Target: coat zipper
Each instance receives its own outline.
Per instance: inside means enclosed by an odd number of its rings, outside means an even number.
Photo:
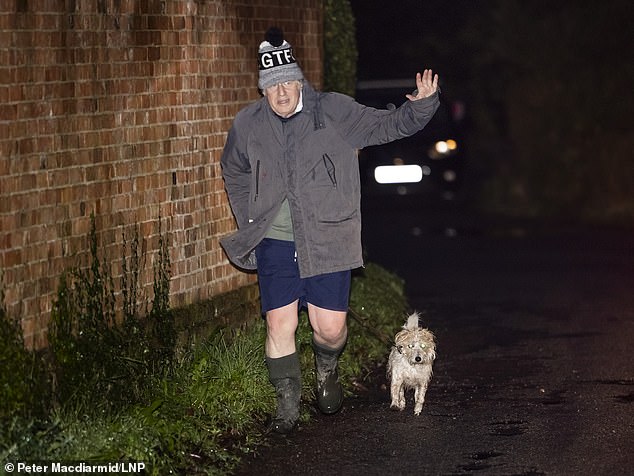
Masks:
[[[256,165],[256,174],[255,191],[254,202],[258,200],[257,199],[259,194],[259,185],[260,165],[260,160],[257,160]]]

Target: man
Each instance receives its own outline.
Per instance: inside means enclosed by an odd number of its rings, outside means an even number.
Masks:
[[[414,134],[428,123],[438,107],[437,77],[430,69],[416,75],[416,90],[400,108],[392,111],[368,108],[341,94],[316,92],[306,80],[279,28],[270,28],[259,48],[259,85],[264,97],[238,113],[229,132],[221,161],[226,190],[238,225],[237,232],[220,241],[231,261],[242,269],[257,269],[263,313],[266,319],[267,331],[265,351],[269,377],[277,396],[277,411],[269,427],[270,431],[285,434],[293,429],[298,419],[301,390],[301,372],[295,341],[299,309],[306,306],[313,333],[312,345],[315,353],[318,407],[326,414],[338,412],[343,402],[343,390],[338,380],[337,363],[347,339],[346,313],[348,306],[351,270],[363,265],[361,248],[360,181],[356,150],[366,146],[385,143]]]

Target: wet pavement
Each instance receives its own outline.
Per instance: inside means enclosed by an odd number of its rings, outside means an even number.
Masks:
[[[320,416],[289,439],[276,440],[249,458],[236,474],[353,475],[490,475],[634,475],[634,229],[564,227],[490,221],[450,208],[424,212],[418,207],[393,208],[383,205],[364,210],[364,240],[369,258],[405,278],[411,308],[424,313],[424,324],[436,333],[438,355],[422,415],[414,417],[411,393],[404,412],[391,411],[382,368],[377,369],[373,386],[346,400],[343,411],[331,417]]]

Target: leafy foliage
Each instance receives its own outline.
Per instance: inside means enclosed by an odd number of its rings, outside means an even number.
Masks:
[[[355,31],[355,22],[349,0],[325,0],[324,6],[324,90],[341,92],[354,97],[356,85],[356,71],[357,53]]]
[[[4,299],[0,291],[0,392],[2,396],[0,400],[0,423],[6,423],[11,416],[27,417],[41,414],[46,396],[44,381],[45,377],[41,363],[36,353],[25,349],[23,339],[22,330],[17,322],[9,317],[4,306]]]
[[[134,251],[125,252],[121,295],[126,301],[123,322],[114,323],[112,279],[98,258],[94,225],[91,231],[91,264],[86,271],[74,270],[63,277],[56,305],[55,352],[59,405],[39,418],[28,412],[3,417],[0,432],[0,458],[4,460],[41,461],[138,461],[147,464],[147,474],[231,474],[243,456],[262,443],[265,419],[275,406],[275,397],[264,362],[265,322],[257,317],[238,330],[220,330],[195,347],[182,349],[178,356],[161,352],[173,348],[170,341],[164,349],[151,350],[151,342],[161,342],[160,333],[174,328],[168,320],[156,319],[153,327],[163,327],[163,331],[145,329],[138,321],[142,300],[138,288],[140,264],[144,258]],[[339,365],[349,393],[356,377],[376,359],[384,359],[389,344],[387,336],[401,323],[406,306],[402,280],[376,265],[370,264],[353,279],[351,301],[350,340]],[[302,420],[310,420],[314,388],[314,369],[310,326],[304,313],[297,336],[304,382]],[[14,327],[1,327],[14,345],[11,356],[24,363],[10,368],[0,376],[14,380],[26,369],[42,363],[21,347],[20,331]],[[17,386],[10,395],[16,402],[2,402],[8,412],[32,404],[22,387]],[[165,249],[159,256],[154,271],[155,282],[168,279],[168,257]],[[168,313],[167,301],[154,297],[152,307]],[[149,359],[167,358],[169,354],[169,373],[161,365],[152,365]],[[164,280],[153,288],[163,293],[169,288]],[[136,233],[131,245],[133,251],[140,244]],[[99,345],[98,354],[91,346]]]
[[[53,308],[49,334],[50,346],[54,356],[56,384],[55,393],[59,402],[65,403],[70,400],[89,401],[94,404],[96,399],[106,406],[135,403],[142,397],[150,375],[168,369],[174,351],[175,339],[173,320],[169,308],[169,260],[166,243],[161,234],[157,259],[154,265],[154,295],[148,323],[142,322],[142,312],[139,308],[139,272],[144,258],[138,252],[139,243],[138,228],[135,227],[129,258],[125,234],[123,249],[121,287],[123,302],[123,321],[120,326],[116,321],[116,308],[115,289],[110,270],[99,257],[94,215],[89,236],[91,264],[85,268],[76,268],[62,275]]]
[[[188,392],[192,399],[191,404],[207,418],[220,431],[240,434],[253,426],[254,421],[262,421],[274,404],[274,395],[269,383],[265,366],[263,345],[265,333],[263,323],[260,322],[248,331],[239,331],[228,339],[224,332],[220,332],[209,341],[196,350],[195,364],[190,370],[191,378]]]

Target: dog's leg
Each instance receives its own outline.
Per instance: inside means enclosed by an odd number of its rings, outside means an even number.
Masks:
[[[420,415],[424,402],[424,397],[426,389],[424,387],[420,386],[416,386],[415,391],[415,403],[414,414],[416,415]]]
[[[405,396],[406,387],[404,383],[403,382],[400,386],[399,393],[399,407],[402,411],[404,409],[406,405],[406,401]]]
[[[391,386],[391,408],[401,410],[405,409],[404,387],[401,381],[397,379],[393,379]]]
[[[419,416],[422,410],[429,381],[429,378],[425,378],[423,381],[416,385],[414,398],[415,402],[414,414]]]

